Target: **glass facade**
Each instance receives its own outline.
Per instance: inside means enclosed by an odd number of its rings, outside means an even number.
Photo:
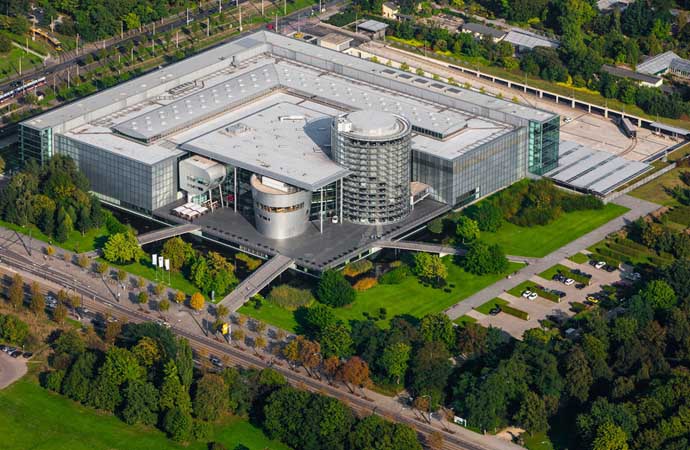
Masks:
[[[438,156],[413,150],[412,155],[412,180],[422,182],[432,187],[432,198],[457,207],[501,189],[525,177],[526,159],[525,128],[520,128],[504,135],[452,160],[445,159]]]
[[[38,129],[32,128],[22,123],[19,127],[19,138],[21,159],[23,163],[29,159],[35,159],[42,166],[52,155],[52,128]]]
[[[542,123],[530,121],[529,126],[528,155],[528,169],[531,174],[542,175],[554,169],[558,166],[558,159],[560,132],[560,117],[555,117],[552,119]]]
[[[91,183],[91,189],[103,198],[117,199],[117,204],[135,210],[149,213],[172,202],[176,199],[177,187],[177,158],[171,158],[149,165],[103,149],[70,139],[61,135],[56,135],[56,146],[59,153],[67,154],[74,159],[78,166],[86,175]]]

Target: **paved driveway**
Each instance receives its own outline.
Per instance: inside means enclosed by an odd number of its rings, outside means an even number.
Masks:
[[[3,389],[22,377],[27,371],[26,359],[21,357],[16,359],[11,357],[4,352],[0,352],[0,389]]]

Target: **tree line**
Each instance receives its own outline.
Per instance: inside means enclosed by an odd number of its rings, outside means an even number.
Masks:
[[[212,441],[212,424],[228,414],[247,417],[269,435],[295,448],[308,449],[399,449],[422,450],[414,431],[405,425],[395,424],[375,416],[358,419],[347,406],[335,399],[289,387],[284,377],[272,369],[257,370],[228,367],[216,372],[195,368],[192,349],[184,338],[176,338],[169,330],[152,323],[129,324],[109,323],[102,337],[90,331],[86,336],[74,330],[61,330],[51,338],[50,369],[40,375],[43,386],[93,408],[112,413],[128,424],[141,424],[158,427],[178,442]],[[206,355],[199,354],[202,366],[206,366]],[[208,443],[211,448],[223,448],[221,443]]]

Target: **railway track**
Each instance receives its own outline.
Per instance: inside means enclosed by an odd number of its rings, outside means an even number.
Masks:
[[[493,447],[468,442],[455,435],[431,426],[421,419],[403,415],[389,408],[384,408],[372,401],[319,380],[309,377],[298,370],[294,370],[281,364],[275,364],[247,351],[186,330],[173,324],[170,329],[178,335],[186,338],[197,354],[205,354],[217,356],[237,366],[260,369],[270,367],[282,374],[291,385],[313,392],[324,394],[341,400],[361,416],[374,413],[391,420],[412,426],[423,439],[435,432],[441,432],[444,439],[444,448],[450,450],[492,450]],[[68,289],[72,289],[83,297],[83,306],[97,313],[113,315],[134,323],[153,321],[156,317],[137,310],[130,309],[105,297],[90,287],[76,284],[73,278],[46,265],[40,265],[6,248],[1,248],[0,253],[0,264],[4,265],[14,272],[18,269]]]

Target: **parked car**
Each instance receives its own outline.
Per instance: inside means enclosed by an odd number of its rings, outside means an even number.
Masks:
[[[567,278],[562,275],[563,274],[558,273],[551,278],[554,280],[560,282],[562,282]]]
[[[15,351],[9,354],[12,358],[17,358],[23,354],[23,352],[18,350],[15,350]]]
[[[581,290],[585,288],[587,286],[583,283],[579,283],[575,285],[575,288],[579,290]]]
[[[594,264],[594,267],[597,269],[601,269],[606,266],[606,262],[604,261],[599,261]]]
[[[526,290],[522,293],[522,297],[527,298],[529,298],[530,295],[532,295],[532,292],[530,290]]]
[[[589,278],[593,277],[592,276],[592,275],[579,269],[573,269],[572,272],[573,273]]]
[[[0,345],[0,351],[5,352],[7,351],[8,347],[5,345]]]
[[[529,300],[532,301],[536,300],[536,299],[538,296],[538,294],[534,292],[532,292],[528,297]]]
[[[562,291],[554,289],[553,289],[549,291],[549,292],[556,295],[560,298],[562,298],[566,296],[566,293]]]
[[[616,269],[616,267],[606,264],[603,269],[608,272],[610,273],[615,271]]]
[[[22,356],[27,359],[31,358],[33,355],[33,353],[31,352],[25,352]]]
[[[491,316],[495,316],[499,314],[501,312],[501,308],[498,306],[496,306],[490,310],[489,313]]]
[[[221,368],[223,367],[223,363],[222,362],[218,357],[214,356],[210,356],[209,361],[215,366],[219,368]]]
[[[587,296],[586,300],[590,302],[592,304],[597,304],[599,303],[599,299],[597,297],[593,296],[589,295],[591,296]]]
[[[563,282],[566,286],[570,286],[570,285],[574,284],[574,280],[570,278],[566,278]]]

